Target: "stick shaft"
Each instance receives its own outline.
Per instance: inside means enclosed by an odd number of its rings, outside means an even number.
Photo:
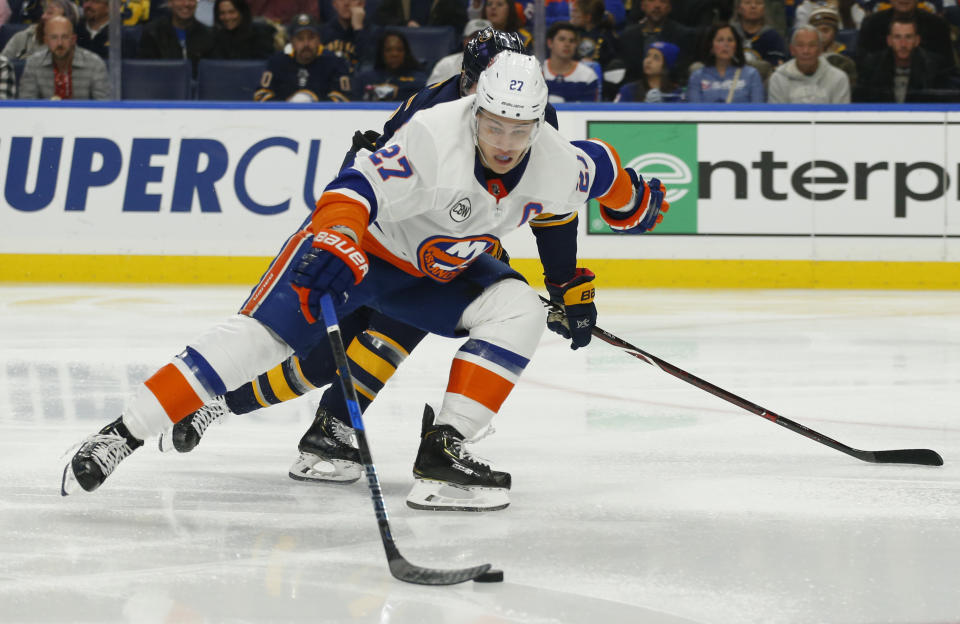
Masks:
[[[879,463],[905,463],[942,466],[942,458],[934,451],[927,449],[908,449],[888,451],[866,451],[853,448],[763,407],[709,382],[633,345],[598,326],[594,326],[592,333],[596,338],[621,349],[627,353],[675,377],[745,410],[768,420],[810,439],[863,461]],[[541,300],[549,307],[559,311],[559,305],[541,296]]]

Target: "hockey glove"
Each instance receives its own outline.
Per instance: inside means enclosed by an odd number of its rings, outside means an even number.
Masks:
[[[315,234],[311,250],[304,254],[293,271],[291,285],[298,295],[302,313],[309,323],[314,323],[320,315],[320,300],[324,294],[330,293],[335,302],[342,303],[346,301],[346,292],[351,286],[360,282],[369,270],[367,257],[358,244],[345,234],[329,229],[323,229]]]
[[[663,214],[669,210],[669,203],[664,200],[666,189],[658,178],[653,178],[647,183],[640,174],[630,167],[625,169],[635,189],[635,200],[631,210],[625,214],[608,210],[607,214],[619,222],[613,228],[620,232],[629,233],[644,233],[653,230],[663,219]]]
[[[358,130],[355,133],[352,139],[352,144],[351,151],[355,154],[362,149],[365,149],[371,152],[375,152],[377,148],[375,144],[381,135],[377,132],[373,130],[369,130],[362,132]]]
[[[546,287],[552,301],[562,306],[563,312],[552,311],[548,313],[547,322],[548,328],[563,337],[571,340],[571,349],[575,350],[590,343],[598,312],[594,303],[595,289],[593,283],[595,276],[590,270],[578,267],[573,278],[562,285],[545,280]]]

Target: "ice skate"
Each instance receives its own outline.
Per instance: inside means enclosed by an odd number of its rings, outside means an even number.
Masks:
[[[79,487],[88,492],[96,490],[114,470],[118,464],[135,450],[143,445],[143,441],[133,437],[123,423],[120,417],[95,434],[86,438],[64,468],[60,492],[64,496],[77,492]]]
[[[420,446],[413,470],[415,483],[407,499],[407,505],[413,509],[440,511],[492,511],[506,508],[509,504],[508,490],[511,486],[511,477],[509,473],[493,470],[490,466],[469,453],[464,447],[463,436],[452,426],[434,424],[434,412],[430,406],[425,406]]]
[[[300,454],[289,470],[289,476],[294,480],[346,484],[355,483],[361,477],[362,467],[354,429],[340,421],[322,407],[319,406],[314,422],[302,438],[298,447]]]
[[[170,452],[175,450],[181,453],[190,452],[196,447],[207,429],[211,424],[230,412],[226,404],[224,396],[220,395],[216,397],[209,403],[182,419],[160,435],[158,444],[161,452]]]

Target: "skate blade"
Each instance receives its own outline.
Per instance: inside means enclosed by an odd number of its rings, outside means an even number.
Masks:
[[[290,478],[298,481],[332,483],[337,484],[350,484],[359,480],[362,473],[362,468],[360,464],[344,460],[323,458],[306,452],[301,452],[299,457],[295,460],[288,473]]]
[[[69,461],[64,468],[61,484],[61,496],[68,496],[73,494],[82,489],[79,483],[76,479],[72,469],[71,461]]]
[[[176,450],[173,443],[173,431],[172,427],[166,430],[159,435],[158,446],[159,450],[163,453],[173,452]]]
[[[408,506],[414,509],[436,511],[464,511],[471,512],[494,511],[506,508],[510,503],[508,490],[504,488],[494,488],[474,486],[461,486],[442,481],[429,480],[417,478],[412,489],[406,500]]]

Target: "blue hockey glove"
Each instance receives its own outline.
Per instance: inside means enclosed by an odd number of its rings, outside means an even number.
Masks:
[[[647,183],[641,175],[631,168],[624,169],[630,178],[635,190],[635,200],[632,208],[628,213],[617,212],[606,208],[606,214],[617,222],[613,227],[617,231],[625,233],[644,233],[653,230],[663,219],[663,214],[669,210],[669,203],[664,200],[666,189],[658,178],[653,178]]]
[[[548,313],[547,322],[548,328],[563,337],[571,340],[571,349],[575,350],[590,343],[598,312],[594,303],[595,291],[593,283],[595,276],[590,270],[578,267],[573,278],[563,284],[556,284],[545,280],[546,287],[552,301],[562,306],[563,312],[552,311]]]
[[[346,299],[345,293],[351,286],[360,282],[369,270],[367,257],[357,243],[343,233],[324,228],[315,234],[311,250],[304,254],[294,269],[291,279],[291,287],[297,292],[304,317],[309,323],[314,323],[320,315],[320,300],[324,294],[329,293],[336,302],[343,303]]]

